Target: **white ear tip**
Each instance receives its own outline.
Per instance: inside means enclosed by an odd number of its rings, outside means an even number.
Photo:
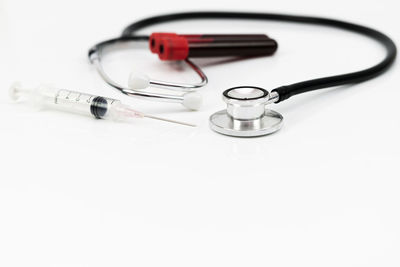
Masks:
[[[183,95],[183,100],[182,104],[187,108],[193,110],[197,110],[201,107],[202,103],[202,96],[200,93],[196,92],[190,92]]]
[[[10,86],[9,90],[9,94],[10,98],[14,101],[16,101],[19,99],[19,95],[20,96],[18,91],[19,91],[21,87],[21,83],[19,82],[15,82]]]
[[[131,72],[128,82],[128,87],[132,89],[144,89],[150,86],[150,79],[147,75],[134,72]]]

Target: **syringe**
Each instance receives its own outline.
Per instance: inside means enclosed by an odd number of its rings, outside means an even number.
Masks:
[[[20,83],[16,82],[10,88],[10,97],[15,101],[19,100],[22,97],[33,105],[40,107],[44,107],[66,111],[84,115],[92,116],[99,119],[106,119],[118,121],[123,120],[127,120],[133,118],[149,118],[195,127],[195,125],[145,114],[139,111],[133,109],[129,106],[124,104],[119,100],[73,91],[58,88],[46,85],[42,85],[34,89],[27,89],[22,87]]]

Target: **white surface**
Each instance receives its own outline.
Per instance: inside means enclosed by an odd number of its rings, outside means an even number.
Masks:
[[[2,0],[0,4],[1,58],[0,132],[1,160],[0,189],[0,266],[312,266],[399,266],[400,236],[400,173],[399,168],[400,152],[400,80],[398,64],[385,75],[367,83],[311,93],[296,97],[273,107],[285,116],[285,126],[278,134],[254,139],[234,139],[211,132],[208,127],[208,115],[225,107],[220,97],[223,90],[236,85],[256,85],[269,89],[308,78],[360,69],[376,62],[384,55],[379,45],[363,37],[332,29],[280,23],[238,22],[188,22],[157,26],[151,30],[203,33],[212,32],[266,32],[280,42],[279,52],[273,57],[204,66],[211,83],[203,90],[204,104],[199,112],[189,112],[179,105],[152,103],[125,97],[105,85],[87,62],[86,50],[97,41],[117,36],[128,23],[147,16],[175,11],[205,9],[269,11],[328,16],[373,26],[400,41],[398,9],[398,1],[319,1],[315,0],[245,1],[98,1]],[[7,90],[14,80],[28,81],[35,85],[45,82],[68,88],[118,98],[144,112],[199,124],[196,129],[144,119],[131,124],[109,122],[52,111],[35,111],[23,105],[10,104]],[[176,73],[153,57],[152,64],[167,69],[159,69],[160,75]],[[178,73],[170,76],[177,79],[185,75]]]

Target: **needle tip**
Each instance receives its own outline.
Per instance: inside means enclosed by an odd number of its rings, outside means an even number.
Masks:
[[[147,115],[147,114],[143,116],[149,118],[163,121],[177,124],[193,127],[198,127],[194,124],[188,123],[174,120],[163,118],[158,117],[150,115]]]

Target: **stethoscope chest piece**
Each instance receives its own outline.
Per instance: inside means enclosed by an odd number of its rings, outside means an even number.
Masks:
[[[217,112],[210,116],[209,121],[210,128],[216,132],[226,135],[238,137],[253,137],[267,135],[276,132],[282,127],[283,119],[282,115],[275,111],[266,109],[265,106],[269,103],[270,95],[266,90],[256,87],[249,87],[234,87],[223,92],[223,99],[227,105],[227,109]]]

